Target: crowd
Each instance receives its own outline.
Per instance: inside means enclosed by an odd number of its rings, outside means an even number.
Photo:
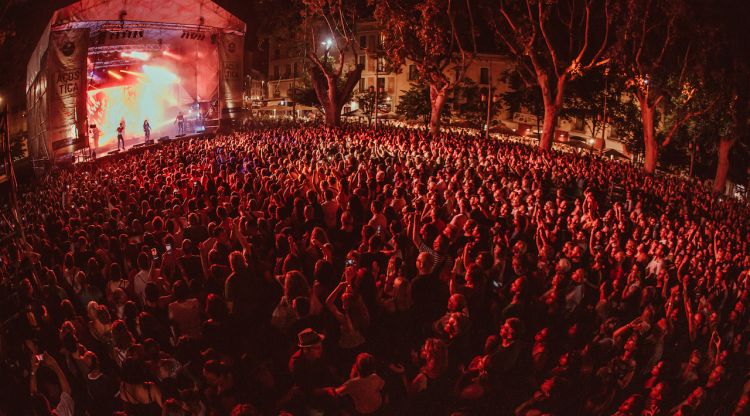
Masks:
[[[431,139],[422,131],[390,128],[258,126],[213,138],[178,141],[56,171],[22,192],[18,214],[25,228],[0,247],[3,309],[17,312],[3,323],[0,406],[7,414],[54,415],[526,415],[747,415],[750,411],[749,345],[750,235],[748,204],[714,198],[708,191],[680,179],[642,175],[638,167],[588,156],[539,152],[523,145],[452,133]]]

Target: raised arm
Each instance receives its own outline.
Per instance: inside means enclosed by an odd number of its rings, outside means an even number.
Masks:
[[[242,232],[240,228],[240,224],[245,219],[242,217],[238,220],[234,221],[233,226],[233,234],[237,239],[245,252],[250,254],[252,251],[252,247],[247,240],[247,239]]]
[[[69,394],[71,394],[71,388],[68,380],[58,363],[52,356],[45,352],[42,355],[44,360],[40,361],[35,357],[32,357],[32,367],[30,385],[31,394],[35,394],[37,391],[37,371],[40,365],[44,364],[54,372],[58,380],[62,392]]]
[[[594,225],[592,227],[590,231],[589,246],[589,253],[593,254],[595,253],[594,246],[594,240],[597,228],[598,228],[598,219],[594,221]]]
[[[419,229],[421,225],[421,222],[417,213],[412,213],[411,222],[411,226],[410,235],[414,244],[418,249],[424,243],[419,233]]]
[[[339,296],[345,289],[347,285],[347,281],[341,281],[334,290],[330,293],[325,302],[326,306],[336,319],[341,322],[345,319],[345,315],[341,311],[336,305],[335,303]]]
[[[687,292],[687,278],[683,277],[682,282],[682,293],[685,310],[688,326],[689,331],[689,335],[691,342],[695,340],[696,336],[696,329],[693,320],[692,306]]]

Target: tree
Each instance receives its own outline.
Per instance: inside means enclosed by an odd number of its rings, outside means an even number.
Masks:
[[[413,62],[420,80],[428,86],[430,99],[430,134],[435,137],[440,131],[442,114],[450,92],[463,80],[466,71],[476,55],[476,31],[474,23],[472,1],[431,0],[378,1],[370,0],[370,4],[375,6],[375,15],[384,32],[384,49],[394,69],[399,70],[406,62]]]
[[[375,96],[374,89],[369,89],[358,93],[355,96],[354,100],[359,104],[360,112],[366,116],[369,124],[374,114],[375,100]]]
[[[619,140],[625,143],[626,147],[630,153],[638,154],[642,154],[644,150],[642,136],[643,138],[643,126],[640,120],[640,110],[636,101],[628,96],[620,96],[621,98],[614,107],[608,108],[608,126],[612,131],[616,131]]]
[[[315,90],[312,85],[310,74],[308,74],[312,71],[306,70],[302,72],[295,88],[289,90],[289,94],[293,101],[304,106],[314,107],[323,112],[325,111],[319,100]],[[339,84],[341,84],[342,80],[339,80]]]
[[[528,112],[532,114],[536,117],[537,125],[537,130],[539,130],[539,122],[542,118],[544,113],[544,104],[540,90],[537,86],[525,83],[516,70],[508,71],[503,74],[504,82],[508,84],[510,88],[499,96],[501,100],[510,113],[524,112]]]
[[[563,108],[567,84],[596,67],[606,63],[605,54],[611,45],[610,30],[618,10],[610,4],[610,0],[570,0],[565,2],[540,0],[510,1],[500,0],[498,9],[493,1],[488,11],[495,34],[504,50],[516,60],[518,76],[526,86],[535,85],[539,87],[544,108],[544,116],[540,147],[543,151],[551,149],[557,118]]]
[[[478,85],[473,80],[466,78],[460,86],[455,89],[454,107],[457,111],[457,115],[469,123],[474,127],[479,128],[485,125],[487,116],[487,98],[491,99],[494,94],[494,89],[490,97],[488,97],[487,87]],[[499,105],[494,104],[490,106],[490,120],[499,112]]]
[[[360,79],[363,68],[358,62],[356,27],[358,17],[356,0],[303,0],[303,11],[305,31],[308,43],[311,47],[307,54],[307,58],[312,64],[310,71],[311,84],[325,112],[326,126],[340,126],[342,108],[350,99],[357,83]],[[330,37],[321,37],[318,32],[322,26]],[[346,67],[346,61],[353,62]],[[321,47],[324,53],[320,57]]]
[[[742,157],[735,150],[740,149],[746,152],[750,141],[750,50],[746,37],[746,25],[750,15],[750,7],[746,2],[737,0],[709,1],[705,0],[697,3],[704,28],[697,40],[703,53],[700,61],[712,63],[704,65],[703,83],[699,88],[704,92],[697,95],[695,106],[712,109],[701,117],[693,117],[687,125],[692,144],[691,149],[694,158],[698,145],[715,155],[716,168],[713,183],[713,192],[719,194],[725,192],[727,180],[730,175],[731,157],[733,152],[736,159]],[[736,176],[748,174],[742,169]],[[738,167],[744,168],[747,164]]]
[[[716,101],[707,101],[701,96],[708,91],[700,87],[706,67],[702,60],[704,51],[695,40],[703,35],[696,29],[700,21],[690,14],[690,6],[683,0],[627,0],[627,17],[621,26],[622,32],[619,37],[624,40],[617,46],[617,64],[627,79],[627,86],[631,94],[637,101],[640,108],[645,151],[644,172],[653,173],[656,169],[659,147],[666,147],[686,121],[706,113]],[[657,132],[662,136],[661,144],[657,140]]]
[[[431,113],[430,102],[430,92],[428,87],[412,84],[410,89],[406,91],[402,91],[403,93],[396,108],[396,114],[403,116],[409,120],[414,120],[421,119],[424,124],[428,125]]]

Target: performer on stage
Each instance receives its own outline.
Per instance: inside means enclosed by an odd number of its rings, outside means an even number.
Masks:
[[[119,151],[120,147],[120,143],[122,143],[122,150],[125,150],[125,146],[124,137],[123,135],[125,126],[124,127],[124,122],[121,122],[117,129],[117,148]]]
[[[144,142],[148,142],[150,139],[151,126],[150,125],[147,119],[145,119],[143,123],[144,138]]]
[[[177,116],[175,122],[177,124],[178,130],[178,135],[182,135],[185,134],[185,121],[184,116],[181,111],[180,111]]]
[[[99,144],[100,132],[101,132],[98,127],[94,125],[95,126],[91,129],[94,143],[94,148],[98,150]]]
[[[96,125],[92,125],[91,132],[94,144],[93,148],[90,149],[90,156],[92,159],[96,159],[96,150],[98,149],[99,145],[100,132],[101,132],[97,126]]]

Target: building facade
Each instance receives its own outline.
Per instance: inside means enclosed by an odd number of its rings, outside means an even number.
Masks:
[[[352,100],[344,106],[342,113],[363,115],[355,98],[358,94],[370,91],[376,92],[378,115],[383,118],[396,118],[396,109],[404,93],[419,82],[415,63],[408,61],[396,71],[390,71],[382,46],[382,35],[376,21],[364,19],[357,24],[355,54],[346,54],[345,72],[357,63],[363,67],[360,79],[352,94]],[[269,53],[266,96],[266,105],[275,109],[291,106],[293,101],[292,90],[303,87],[309,62],[305,57],[311,44],[306,46],[302,31],[297,31],[292,39],[269,39]],[[508,57],[500,54],[478,53],[467,68],[464,78],[482,90],[483,103],[487,96],[484,89],[491,93],[491,106],[503,106],[501,96],[511,88],[504,80],[504,74],[513,68],[514,62]],[[591,133],[590,123],[578,119],[567,120],[559,118],[554,139],[560,142],[574,142],[579,147],[603,150],[612,149],[619,153],[626,153],[624,146],[616,137],[616,132],[606,128],[604,137],[599,132],[595,138]],[[536,137],[540,134],[541,118],[527,111],[513,112],[503,107],[492,112],[491,126],[502,126],[497,130],[512,131],[521,136]],[[335,53],[336,42],[332,42],[323,31],[319,31],[317,53],[322,57],[330,51],[333,57],[339,56]],[[461,98],[452,97],[447,106],[460,104]],[[452,117],[451,122],[460,122],[460,115],[451,110]],[[278,114],[291,115],[291,111],[278,113]]]

